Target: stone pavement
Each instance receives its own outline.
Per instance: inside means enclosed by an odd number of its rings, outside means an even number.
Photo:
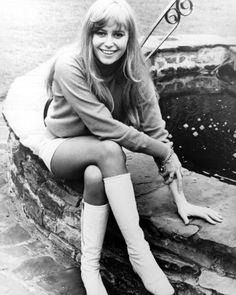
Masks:
[[[80,274],[79,270],[72,261],[66,260],[57,251],[37,230],[34,225],[27,221],[22,214],[12,198],[2,192],[0,195],[0,262],[1,266],[0,271],[0,294],[5,295],[32,295],[36,294],[40,295],[49,294],[86,294],[81,283]]]

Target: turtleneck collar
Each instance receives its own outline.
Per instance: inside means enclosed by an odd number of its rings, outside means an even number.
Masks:
[[[124,57],[122,57],[118,60],[115,62],[111,64],[104,64],[100,62],[96,56],[95,57],[95,64],[97,68],[99,73],[100,73],[102,77],[107,78],[114,75],[121,66],[123,63]]]

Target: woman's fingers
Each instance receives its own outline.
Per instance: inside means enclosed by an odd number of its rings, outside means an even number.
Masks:
[[[199,217],[205,220],[211,224],[216,224],[216,221],[214,221],[207,211],[208,210],[204,210],[208,208],[194,206],[196,210],[197,211],[193,210],[196,211],[191,213],[193,214],[189,214],[192,216]]]
[[[184,212],[179,212],[179,214],[183,221],[185,225],[189,224],[189,220],[187,214],[183,213]]]
[[[200,217],[202,218],[209,222],[210,224],[214,224],[222,222],[223,220],[222,216],[217,212],[209,208],[199,207],[199,209],[191,215],[194,216]],[[197,209],[197,206],[194,208]]]
[[[202,217],[211,224],[216,224],[217,222],[213,220],[210,216],[206,215]]]
[[[223,217],[217,212],[211,209],[207,208],[207,213],[209,216],[209,217],[218,222],[222,222],[223,221]]]

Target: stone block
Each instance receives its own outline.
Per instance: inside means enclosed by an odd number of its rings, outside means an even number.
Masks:
[[[81,232],[77,229],[73,228],[70,226],[64,223],[63,220],[58,219],[57,221],[56,232],[57,235],[62,238],[70,244],[75,247],[75,248],[80,249],[81,237]]]
[[[16,225],[12,225],[11,227],[0,233],[0,244],[3,245],[16,245],[27,241],[31,239],[31,237],[27,231],[22,228],[19,224],[14,224]]]
[[[196,263],[190,262],[187,260],[180,259],[180,257],[176,255],[166,252],[168,251],[159,250],[159,251],[155,249],[156,250],[152,250],[152,252],[158,263],[162,269],[169,272],[173,274],[178,274],[182,276],[183,277],[187,277],[191,276],[193,278],[197,278],[200,274],[201,273],[200,268]]]
[[[146,290],[145,290],[144,286],[139,277],[134,272],[129,262],[128,257],[125,262],[121,260],[115,255],[111,251],[110,255],[103,256],[102,263],[104,267],[104,276],[105,280],[111,284],[115,290],[113,291],[119,292],[116,294],[127,294],[127,291],[130,290],[130,294],[141,295],[146,295],[151,294]],[[103,271],[100,272],[103,273]],[[113,294],[115,293],[110,293]]]
[[[86,295],[86,293],[81,277],[80,269],[78,267],[74,267],[69,269],[68,269],[57,272],[53,274],[50,274],[41,278],[38,284],[41,287],[49,292],[52,292],[58,294],[82,295]]]
[[[50,231],[43,227],[37,224],[35,224],[36,227],[39,232],[44,236],[48,238],[50,234]]]
[[[62,251],[74,259],[76,256],[76,249],[64,240],[53,233],[52,232],[49,236],[49,240],[50,240]]]
[[[178,61],[180,64],[184,62],[186,58],[184,54],[180,54],[179,56],[179,60]]]
[[[61,218],[63,214],[64,209],[66,204],[65,203],[59,196],[58,198],[59,192],[62,193],[59,187],[56,187],[56,184],[51,185],[52,182],[46,182],[48,183],[43,183],[40,188],[39,188],[37,193],[40,200],[44,208],[45,209],[50,211],[55,217],[56,218]],[[52,189],[55,188],[55,190]]]
[[[55,177],[51,174],[51,176],[47,182],[46,181],[46,186],[52,191],[62,200],[66,203],[74,207],[76,206],[78,202],[82,197],[81,193],[80,195],[80,190],[83,185],[83,182],[79,181],[68,181],[59,179]]]
[[[36,239],[29,242],[23,247],[33,256],[41,256],[45,255],[50,252],[49,251],[51,247],[47,239],[46,241],[41,237],[41,239]],[[39,236],[40,238],[40,235],[38,235]]]
[[[176,292],[176,294],[181,295],[224,295],[222,294],[216,293],[218,294],[213,293],[209,290],[203,289],[197,286],[191,282],[185,282],[187,281],[181,282],[180,280],[174,281],[170,279],[171,282]]]
[[[226,295],[235,295],[236,293],[236,280],[234,279],[223,276],[221,276],[213,272],[206,270],[204,270],[201,275],[199,279],[199,285],[204,288],[207,289],[214,291],[214,292]]]
[[[15,187],[12,187],[12,188],[16,195],[19,199],[23,199],[23,191],[24,179],[21,175],[17,173],[17,170],[15,173],[14,169],[11,169],[10,172],[11,177],[12,181],[12,185],[13,183]],[[14,166],[16,165],[11,165]]]
[[[16,139],[12,133],[11,132],[10,142],[9,140],[10,145],[10,149],[12,156],[12,160],[16,167],[19,174],[23,175],[23,168],[22,164],[25,160],[25,154],[20,144],[19,140]]]
[[[56,232],[56,230],[57,222],[54,214],[50,213],[52,212],[48,210],[45,210],[43,216],[43,225],[45,229],[49,232],[57,233]]]
[[[43,219],[42,221],[43,215],[43,213],[44,209],[37,195],[34,194],[30,189],[29,185],[26,183],[24,183],[23,186],[23,207],[25,212],[27,216],[34,220],[36,224],[43,225]]]
[[[8,205],[6,201],[8,198],[9,197],[1,193],[0,194],[0,223],[5,222],[3,221],[7,221],[5,220],[10,217],[10,209],[9,211]]]
[[[33,157],[32,153],[27,153],[26,158],[26,159],[23,163],[24,175],[25,179],[28,183],[31,189],[36,194],[39,188],[43,183],[47,181],[49,172],[40,165],[40,159],[35,160],[36,156]]]
[[[25,261],[15,269],[14,268],[13,273],[17,275],[20,278],[26,281],[31,280],[36,277],[43,275],[51,274],[58,271],[61,271],[64,267],[56,262],[51,256],[39,256],[41,257],[37,257],[29,259]]]
[[[10,274],[2,273],[1,271],[0,276],[0,294],[4,295],[8,294],[6,295],[35,295],[33,294],[41,295],[42,293],[38,290],[32,289],[34,288],[28,289],[23,283],[19,281],[14,279]]]
[[[177,62],[177,57],[170,55],[172,56],[170,56],[166,58],[166,62],[169,64],[176,64]]]
[[[212,48],[202,48],[199,50],[197,55],[198,59],[196,62],[196,63],[207,64],[211,64],[218,65],[225,61],[230,55],[230,53],[225,47],[221,46],[216,46]]]
[[[2,272],[6,271],[6,270],[10,271],[23,262],[27,257],[22,255],[14,255],[11,251],[14,246],[10,245],[7,245],[5,249],[4,248],[0,250],[1,271]],[[19,251],[18,254],[20,251],[19,249]],[[2,295],[1,292],[0,294]]]
[[[63,213],[62,219],[66,224],[75,229],[80,230],[80,227],[81,223],[80,221],[81,217],[81,207],[77,208],[70,206],[66,206]]]

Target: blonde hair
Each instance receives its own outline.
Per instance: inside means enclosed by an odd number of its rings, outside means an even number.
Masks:
[[[112,111],[114,107],[112,95],[102,79],[97,72],[95,64],[95,55],[94,57],[92,42],[93,34],[107,24],[109,20],[113,21],[120,27],[124,27],[128,32],[128,37],[127,48],[122,59],[123,64],[122,66],[123,70],[121,74],[123,79],[119,79],[122,81],[122,104],[124,112],[125,123],[138,126],[139,122],[137,106],[139,97],[144,95],[143,87],[147,87],[148,83],[146,83],[150,77],[143,58],[138,40],[138,35],[134,13],[129,4],[124,0],[96,0],[88,10],[82,24],[81,35],[79,45],[79,53],[83,60],[84,68],[86,75],[87,81],[91,91],[96,95],[98,99],[102,102]],[[53,78],[52,77],[54,71],[52,68],[51,77],[47,80],[52,83]]]

